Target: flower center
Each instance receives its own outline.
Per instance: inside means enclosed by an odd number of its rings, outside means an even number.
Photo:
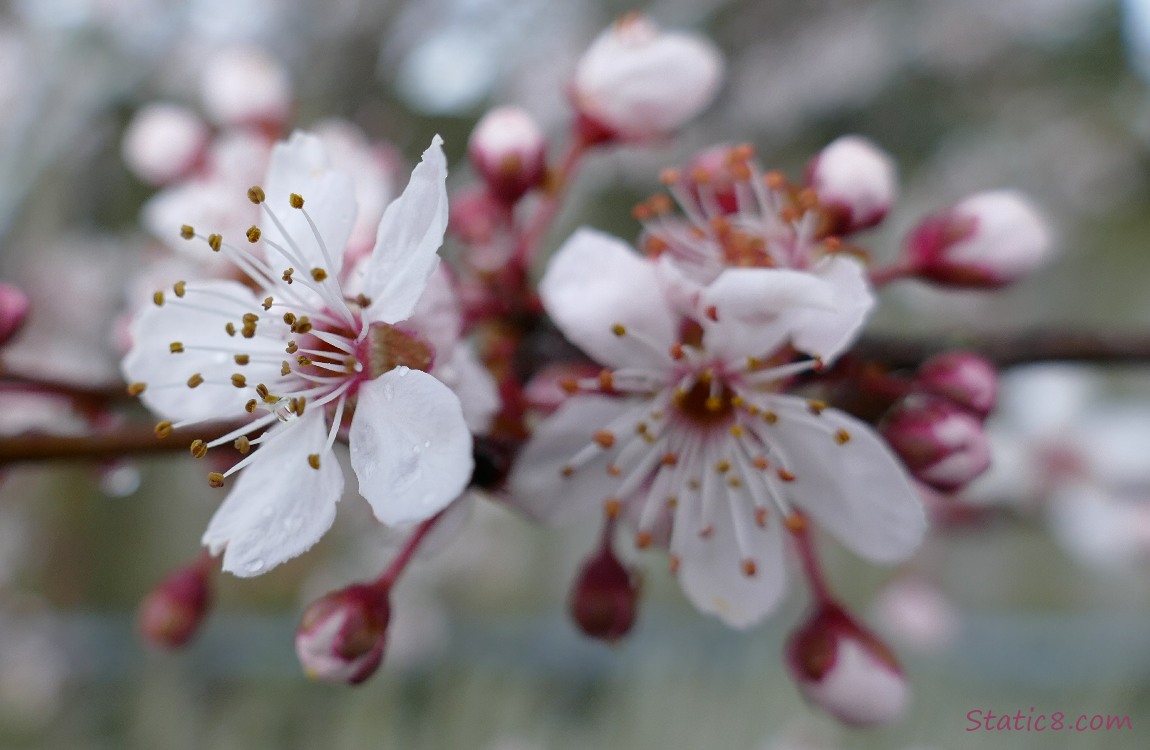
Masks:
[[[698,379],[689,389],[678,390],[672,401],[676,413],[698,427],[708,429],[725,426],[733,420],[735,407],[733,400],[737,395],[725,384],[716,380],[712,376]]]

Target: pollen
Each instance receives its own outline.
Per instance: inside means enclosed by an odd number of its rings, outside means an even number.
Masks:
[[[308,463],[311,468],[318,471],[321,465],[320,460],[320,454],[309,454],[307,458]]]
[[[237,388],[245,388],[247,384],[246,383],[246,379],[244,375],[239,373],[236,373],[231,376],[231,384]]]
[[[254,243],[258,242],[261,237],[262,233],[259,227],[252,225],[246,231],[246,236],[249,242],[254,244]]]
[[[269,398],[270,392],[268,388],[265,384],[261,383],[256,385],[256,391],[260,398],[266,400]]]
[[[169,421],[161,421],[156,424],[154,428],[154,433],[157,438],[165,438],[171,435],[173,431],[172,423]]]
[[[169,346],[170,352],[174,354],[178,353],[182,353],[185,351],[183,343],[178,341],[174,341],[176,342],[171,342]]]
[[[209,487],[218,488],[223,488],[225,479],[224,475],[218,472],[211,472],[208,476]]]
[[[176,282],[173,286],[173,291],[175,295],[179,298],[184,298],[186,291],[186,281],[182,280]]]
[[[602,430],[595,433],[593,437],[594,441],[600,445],[603,449],[609,449],[615,444],[615,435],[609,431]]]
[[[679,459],[677,454],[673,452],[669,452],[663,455],[661,460],[661,464],[665,466],[674,466],[678,464]]]
[[[606,470],[608,475],[613,477],[617,477],[621,475],[622,471],[619,466],[614,464],[609,464]]]
[[[142,394],[146,389],[146,384],[142,382],[134,382],[129,385],[127,389],[128,396],[136,397]]]
[[[290,402],[291,410],[298,416],[303,416],[307,402],[307,397],[300,397],[293,397]]]
[[[185,224],[180,227],[180,237],[186,240],[190,240],[194,238],[195,234],[194,228],[190,225]]]
[[[745,432],[744,428],[738,424],[734,424],[729,428],[729,432],[732,437],[738,438],[743,436]]]
[[[281,364],[281,375],[286,376],[291,373],[291,366],[289,362],[285,360]]]
[[[258,186],[252,186],[247,192],[248,199],[254,204],[258,205],[266,200],[266,196],[264,190]]]
[[[600,389],[604,391],[610,391],[614,389],[613,373],[609,370],[605,369],[600,372],[598,377],[599,381]]]
[[[191,455],[196,458],[201,458],[206,455],[208,449],[206,443],[201,439],[194,439],[190,445],[189,448]]]
[[[288,343],[286,348],[286,352],[290,354],[294,354],[298,349],[298,344],[293,340]]]
[[[215,252],[219,252],[222,246],[222,235],[213,233],[208,236],[208,243],[210,248]]]
[[[289,196],[289,203],[293,209],[302,209],[304,205],[304,200],[301,195],[292,192]]]
[[[764,456],[758,456],[753,459],[752,464],[755,468],[765,471],[769,468],[769,462]]]
[[[730,461],[724,459],[717,462],[714,466],[715,471],[720,474],[725,473],[729,471],[731,467]]]
[[[834,438],[839,445],[845,445],[851,438],[851,434],[845,429],[841,428],[836,431]]]
[[[187,382],[187,386],[194,389],[200,385],[205,381],[203,377],[200,373],[196,373],[188,378]]]

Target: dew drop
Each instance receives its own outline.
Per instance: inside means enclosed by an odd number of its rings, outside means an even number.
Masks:
[[[246,572],[251,573],[259,573],[264,569],[265,565],[264,559],[256,558],[246,563],[244,567]]]
[[[298,416],[291,407],[291,400],[285,397],[279,399],[274,405],[272,410],[278,420],[284,423],[294,421]]]
[[[424,441],[423,446],[425,449],[431,447],[431,443],[428,439],[428,441]]]
[[[406,367],[402,367],[398,369],[398,376],[402,378],[406,376],[410,370]]]

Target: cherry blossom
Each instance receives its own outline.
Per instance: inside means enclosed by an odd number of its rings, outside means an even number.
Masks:
[[[185,225],[184,237],[199,240],[237,266],[256,288],[231,281],[180,282],[161,292],[132,321],[133,346],[123,362],[123,373],[146,405],[164,419],[157,427],[158,434],[207,421],[251,417],[243,426],[214,440],[192,442],[192,455],[201,456],[214,447],[232,443],[245,456],[228,470],[208,475],[214,487],[238,473],[237,480],[202,538],[214,554],[224,551],[223,568],[240,576],[256,575],[310,548],[331,526],[345,480],[332,450],[342,427],[348,429],[352,467],[377,520],[394,525],[426,519],[448,505],[465,487],[472,469],[471,440],[457,396],[428,372],[437,354],[431,345],[404,328],[436,267],[447,219],[446,165],[438,136],[415,169],[406,190],[384,212],[371,258],[359,269],[361,292],[349,301],[340,284],[344,247],[354,224],[356,207],[351,178],[330,169],[320,140],[298,132],[274,149],[265,189],[251,188],[249,198],[260,206],[264,225],[248,229],[245,244],[262,243],[262,255]]]
[[[576,233],[554,256],[539,286],[544,307],[566,336],[609,370],[571,385],[580,392],[539,426],[511,473],[510,484],[516,505],[537,519],[558,524],[597,511],[629,519],[637,528],[636,545],[665,545],[684,591],[696,606],[735,627],[748,627],[772,612],[785,590],[784,528],[806,513],[855,552],[874,561],[891,562],[908,557],[924,535],[925,519],[916,492],[892,453],[867,425],[824,404],[780,392],[791,377],[819,366],[817,358],[789,359],[787,345],[830,361],[847,341],[826,347],[805,312],[821,310],[832,298],[836,287],[815,275],[786,269],[763,269],[760,283],[776,314],[753,330],[729,323],[742,304],[739,285],[723,275],[699,293],[711,315],[694,319],[678,315],[664,296],[655,264],[608,235],[585,229]]]

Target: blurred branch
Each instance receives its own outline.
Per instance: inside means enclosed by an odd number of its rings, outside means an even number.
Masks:
[[[915,338],[875,335],[863,336],[851,351],[862,359],[879,363],[893,369],[914,367],[935,354],[954,349],[966,349],[983,355],[1000,367],[1008,367],[1037,362],[1073,362],[1097,364],[1150,364],[1150,332],[1090,332],[1051,328],[1038,328],[1030,330],[1000,334],[957,334]]]
[[[187,452],[193,439],[211,435],[221,435],[237,427],[240,423],[210,423],[193,428],[173,431],[167,438],[156,438],[153,424],[127,425],[110,432],[79,436],[43,435],[25,435],[0,438],[0,465],[47,460],[96,460],[180,451]]]

